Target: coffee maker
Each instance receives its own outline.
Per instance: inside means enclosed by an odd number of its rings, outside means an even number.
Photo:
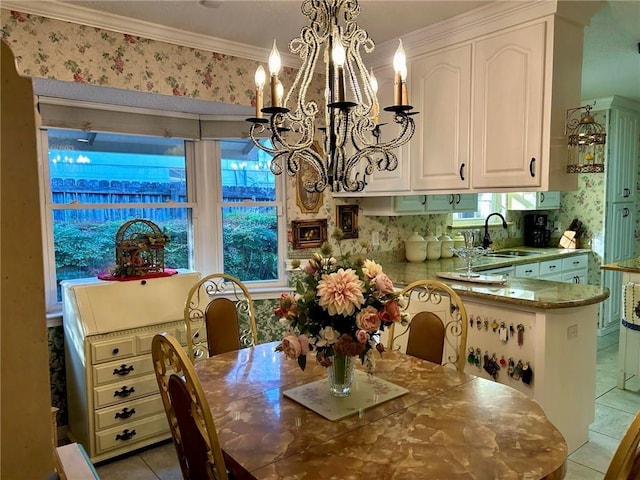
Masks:
[[[550,237],[550,232],[547,226],[547,215],[543,214],[525,214],[524,231],[524,245],[532,247],[547,247]]]

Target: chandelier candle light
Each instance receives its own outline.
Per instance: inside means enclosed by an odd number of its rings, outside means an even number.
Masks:
[[[256,146],[272,155],[271,170],[275,175],[285,171],[295,177],[304,161],[318,173],[315,179],[304,183],[304,188],[309,192],[323,192],[327,187],[334,192],[358,192],[364,190],[368,176],[375,171],[394,171],[398,165],[398,159],[394,151],[412,138],[415,130],[412,108],[408,103],[406,58],[401,40],[394,59],[394,106],[384,107],[385,111],[393,113],[393,121],[400,125],[396,137],[383,141],[377,96],[378,84],[372,70],[368,72],[361,58],[361,50],[371,54],[375,45],[366,32],[353,21],[360,13],[359,0],[303,0],[302,12],[309,20],[309,24],[302,28],[300,36],[291,41],[289,47],[291,52],[299,55],[303,63],[285,98],[284,88],[278,77],[282,61],[274,41],[269,60],[271,107],[263,107],[264,68],[260,65],[256,73],[256,116],[246,120],[251,122],[250,137]],[[306,97],[321,55],[325,65],[325,103],[323,112],[319,111],[318,102]],[[316,135],[323,135],[324,151],[312,148]],[[270,137],[270,146],[259,140],[267,130]],[[271,115],[267,120],[263,114]]]

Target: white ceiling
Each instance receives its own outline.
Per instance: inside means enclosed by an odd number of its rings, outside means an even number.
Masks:
[[[27,13],[46,14],[62,20],[79,21],[97,27],[126,29],[129,33],[142,35],[151,28],[164,33],[169,39],[179,31],[188,32],[208,41],[210,45],[222,45],[221,53],[233,54],[241,49],[254,52],[254,58],[264,58],[275,37],[282,53],[291,39],[297,36],[306,21],[300,10],[301,0],[256,0],[252,1],[226,0],[219,1],[175,0],[154,1],[148,0],[99,0],[38,2],[34,1],[23,2],[3,0],[3,8],[17,8],[18,3]],[[617,94],[640,101],[640,0],[611,0],[604,3],[585,30],[585,42],[582,95],[586,99]],[[402,1],[361,0],[361,13],[357,20],[377,45],[400,38],[404,34],[487,4],[491,0],[449,0],[445,1],[427,0]],[[210,3],[210,8],[200,3]],[[39,10],[39,5],[47,8]]]

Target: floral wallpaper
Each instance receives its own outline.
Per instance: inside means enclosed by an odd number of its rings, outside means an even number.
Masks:
[[[167,95],[183,96],[243,105],[255,105],[253,74],[259,62],[213,52],[190,48],[28,14],[0,9],[1,34],[16,56],[19,70],[24,75]],[[368,217],[360,214],[358,219],[359,239],[344,240],[345,247],[352,250],[361,248],[360,241],[371,241],[373,231],[379,233],[380,244],[373,253],[382,258],[404,259],[404,240],[414,232],[422,234],[446,232],[451,220],[447,214],[389,217]],[[576,216],[584,222],[591,237],[595,238],[602,233],[604,177],[596,175],[581,175],[579,191],[562,194],[562,210],[549,212],[551,222],[558,221],[564,228]],[[60,425],[66,424],[64,358],[62,327],[49,328],[49,338],[52,403],[62,409],[57,419]],[[296,203],[294,181],[287,179],[287,221],[315,218],[327,218],[329,234],[336,228],[336,204],[359,204],[359,199],[334,199],[329,191],[323,193],[323,203],[318,214],[302,214]],[[274,300],[256,301],[260,342],[278,339],[282,328],[273,319]],[[507,219],[515,226],[507,231],[496,229],[491,231],[495,249],[522,244],[523,212],[509,212]],[[599,282],[598,259],[593,255],[589,282]],[[285,86],[292,83],[296,72],[290,68],[284,68],[281,77]],[[324,87],[323,80],[315,82],[313,95],[321,99]],[[309,257],[310,251],[295,251],[289,246],[289,257]],[[635,228],[636,254],[640,255],[640,224]]]

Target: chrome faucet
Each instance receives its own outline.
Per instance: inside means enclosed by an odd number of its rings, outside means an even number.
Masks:
[[[502,214],[498,212],[493,212],[487,216],[485,220],[484,231],[484,236],[482,246],[486,249],[493,243],[489,234],[488,228],[488,224],[489,220],[492,216],[499,216],[502,221],[502,225],[504,229],[508,228],[507,222]]]

